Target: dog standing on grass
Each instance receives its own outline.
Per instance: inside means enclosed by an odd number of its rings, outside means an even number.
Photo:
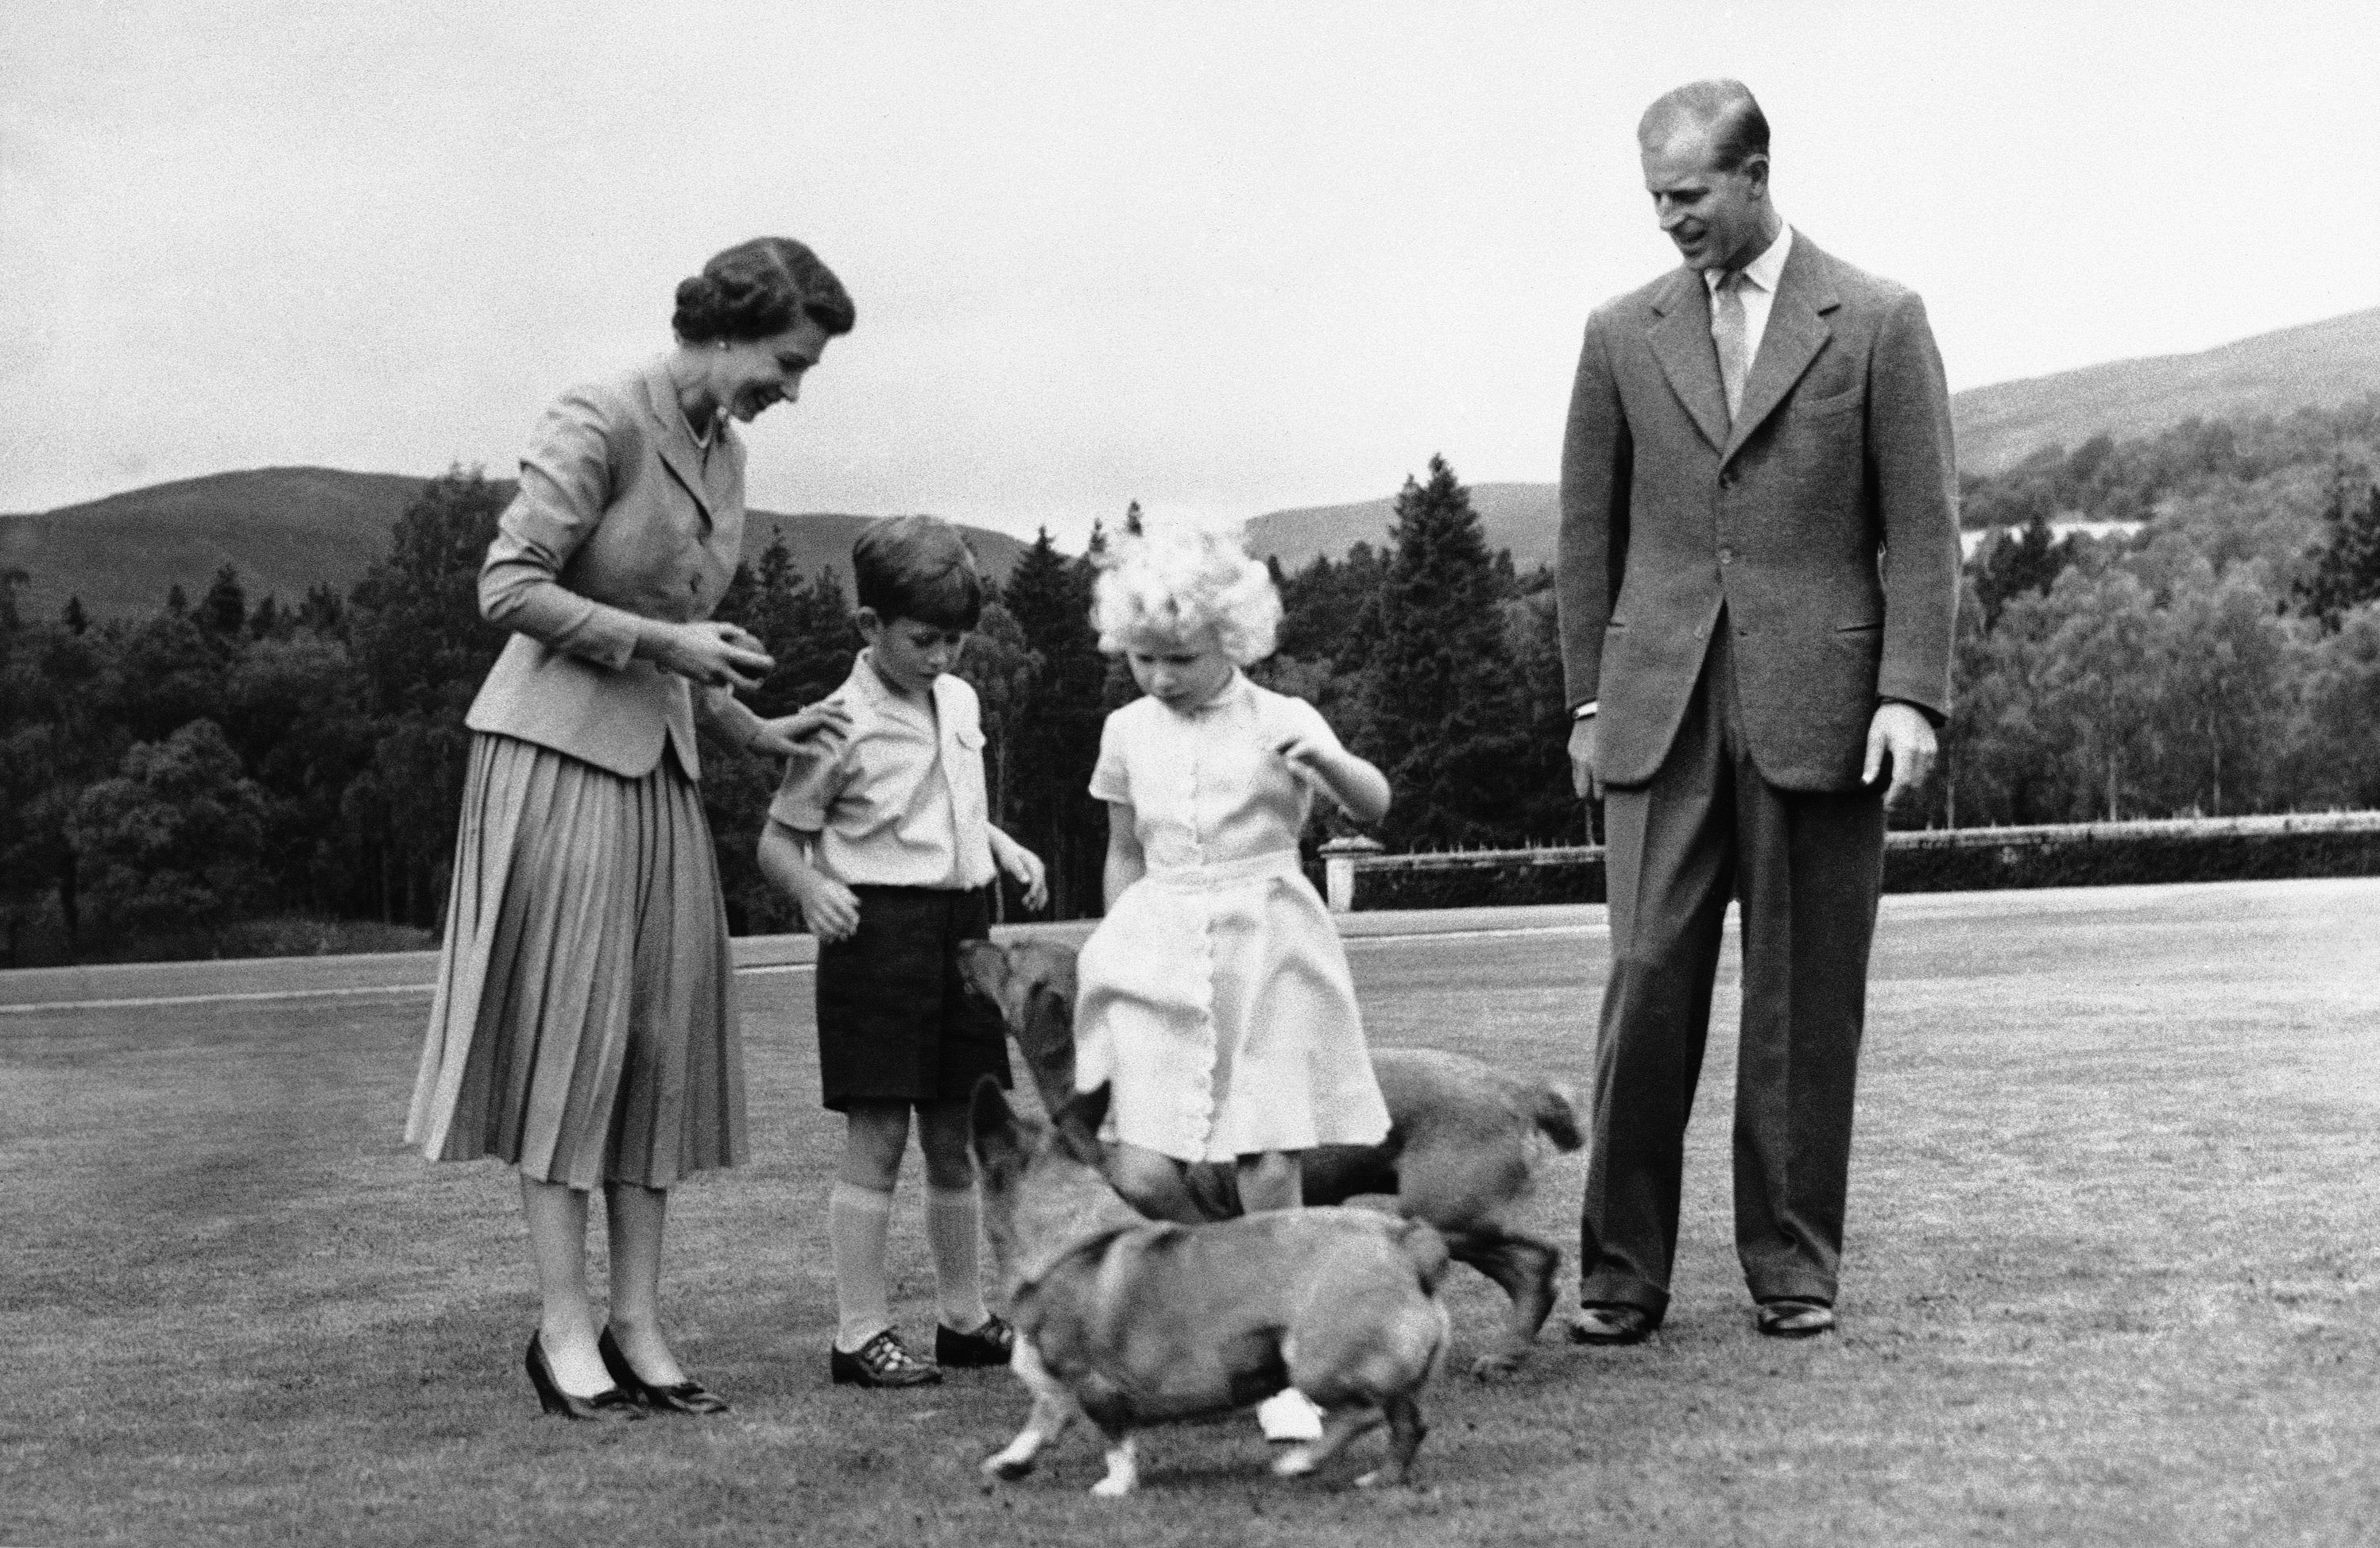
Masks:
[[[1390,1132],[1378,1146],[1324,1145],[1304,1154],[1302,1196],[1306,1206],[1339,1204],[1362,1194],[1394,1195],[1399,1213],[1434,1226],[1452,1258],[1484,1273],[1512,1298],[1512,1313],[1492,1348],[1474,1362],[1472,1374],[1486,1381],[1515,1371],[1554,1305],[1560,1249],[1522,1229],[1518,1219],[1547,1152],[1576,1152],[1584,1142],[1572,1100],[1560,1088],[1541,1079],[1513,1076],[1461,1054],[1421,1049],[1375,1049],[1371,1063],[1390,1115]],[[960,950],[961,974],[976,992],[998,1006],[1024,1056],[1045,1112],[1058,1114],[1075,1096],[1075,947],[1043,940],[1003,945],[978,940]],[[1203,1219],[1221,1222],[1243,1214],[1232,1167],[1207,1164],[1187,1168],[1184,1183]]]
[[[1135,1430],[1154,1423],[1210,1414],[1252,1404],[1293,1384],[1325,1411],[1322,1436],[1281,1455],[1272,1470],[1287,1477],[1311,1473],[1353,1440],[1385,1422],[1390,1431],[1389,1461],[1356,1481],[1362,1485],[1404,1482],[1426,1431],[1415,1396],[1443,1360],[1451,1335],[1436,1291],[1449,1262],[1446,1245],[1431,1226],[1370,1211],[1322,1207],[1266,1213],[1193,1227],[1146,1220],[1106,1182],[1098,1134],[1108,1091],[1068,1096],[1049,1127],[1014,1113],[996,1083],[985,1079],[973,1096],[970,1136],[985,1201],[985,1225],[1016,1334],[1013,1367],[1035,1396],[1031,1418],[1008,1446],[983,1464],[986,1473],[1010,1481],[1030,1473],[1038,1452],[1082,1416],[1106,1441],[1107,1472],[1091,1493],[1120,1497],[1137,1486]]]

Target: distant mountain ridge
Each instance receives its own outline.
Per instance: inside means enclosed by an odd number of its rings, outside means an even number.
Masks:
[[[155,485],[38,515],[0,516],[0,570],[21,569],[30,578],[17,593],[21,616],[55,619],[72,596],[92,618],[148,616],[162,608],[175,583],[195,601],[225,563],[237,568],[251,603],[269,593],[294,605],[315,585],[328,583],[344,595],[390,548],[391,529],[430,480],[315,468],[238,470]],[[832,567],[850,588],[850,543],[872,517],[834,513],[792,514],[748,510],[743,554],[753,560],[780,534],[784,538],[798,573],[808,576]],[[962,526],[979,560],[992,577],[1002,579],[1026,544],[1004,533]]]
[[[30,574],[18,601],[26,617],[54,617],[71,595],[93,616],[144,616],[160,607],[176,582],[195,598],[225,563],[237,567],[252,599],[273,592],[288,604],[322,581],[344,592],[387,552],[390,529],[427,480],[317,468],[284,468],[222,473],[143,488],[39,515],[0,516],[0,567]],[[2190,354],[2127,360],[1954,394],[1951,406],[1963,474],[1997,474],[2046,445],[2076,446],[2100,432],[2121,437],[2155,433],[2186,419],[2285,413],[2299,407],[2337,405],[2380,390],[2380,306]],[[1295,569],[1319,555],[1341,557],[1358,541],[1383,544],[1394,515],[1394,497],[1272,512],[1249,523],[1250,548]],[[1557,494],[1551,483],[1488,482],[1471,488],[1490,550],[1508,549],[1524,570],[1553,559]],[[868,516],[751,512],[745,543],[748,558],[782,531],[803,575],[832,565],[848,580],[848,544]],[[964,528],[988,570],[1002,578],[1026,543],[1001,532]]]
[[[2380,307],[2266,334],[2202,352],[2111,362],[2047,376],[1973,388],[1953,395],[1950,405],[1962,474],[1996,474],[2046,445],[2076,446],[2101,432],[2119,438],[2155,433],[2186,419],[2285,413],[2299,408],[2333,406],[2380,391]],[[1393,519],[1394,498],[1389,497],[1342,505],[1279,511],[1255,518],[1247,527],[1250,549],[1294,571],[1320,554],[1338,559],[1358,541],[1382,546]],[[1509,549],[1522,571],[1553,560],[1557,518],[1557,486],[1545,483],[1481,483],[1471,488],[1489,550]]]
[[[1285,569],[1294,571],[1325,553],[1336,562],[1360,542],[1385,549],[1394,519],[1395,496],[1344,505],[1284,510],[1256,518],[1247,524],[1245,535],[1248,550],[1259,557],[1277,557]],[[1557,519],[1557,488],[1550,483],[1489,482],[1468,486],[1473,509],[1478,516],[1488,552],[1509,549],[1523,570],[1553,559],[1554,525]]]
[[[2060,444],[2071,448],[2102,433],[2119,439],[2155,433],[2186,419],[2283,414],[2298,408],[2334,406],[2380,390],[2380,306],[2308,324],[2263,334],[2201,352],[2119,360],[2041,377],[1980,386],[1953,396],[1952,408],[1962,473],[1986,475],[2001,471],[2042,447]]]

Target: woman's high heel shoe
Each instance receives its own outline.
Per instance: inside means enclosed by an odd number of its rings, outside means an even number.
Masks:
[[[639,1420],[647,1417],[646,1410],[635,1397],[618,1384],[586,1398],[563,1392],[542,1350],[541,1338],[534,1334],[528,1346],[526,1359],[528,1374],[537,1391],[544,1412],[575,1420],[615,1422]]]
[[[729,1403],[691,1379],[665,1387],[644,1382],[634,1370],[607,1325],[599,1337],[598,1352],[619,1388],[635,1395],[651,1408],[694,1415],[726,1413]]]

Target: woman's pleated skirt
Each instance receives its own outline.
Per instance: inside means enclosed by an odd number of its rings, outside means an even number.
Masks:
[[[747,1154],[744,1074],[732,965],[715,854],[697,786],[667,751],[650,774],[633,780],[520,739],[480,733],[472,745],[439,979],[406,1133],[432,1160],[499,1157],[534,1179],[589,1189],[612,1181],[665,1189],[688,1173],[739,1164]]]

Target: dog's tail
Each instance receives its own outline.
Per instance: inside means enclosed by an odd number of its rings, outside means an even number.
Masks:
[[[1426,1222],[1409,1218],[1402,1223],[1402,1228],[1397,1235],[1396,1245],[1412,1265],[1421,1287],[1427,1294],[1435,1295],[1450,1266],[1451,1257],[1446,1242],[1439,1231]]]
[[[1540,1130],[1558,1151],[1566,1153],[1582,1149],[1585,1140],[1578,1124],[1574,1100],[1566,1089],[1557,1084],[1548,1083],[1539,1085],[1535,1093],[1535,1105],[1531,1115]]]

